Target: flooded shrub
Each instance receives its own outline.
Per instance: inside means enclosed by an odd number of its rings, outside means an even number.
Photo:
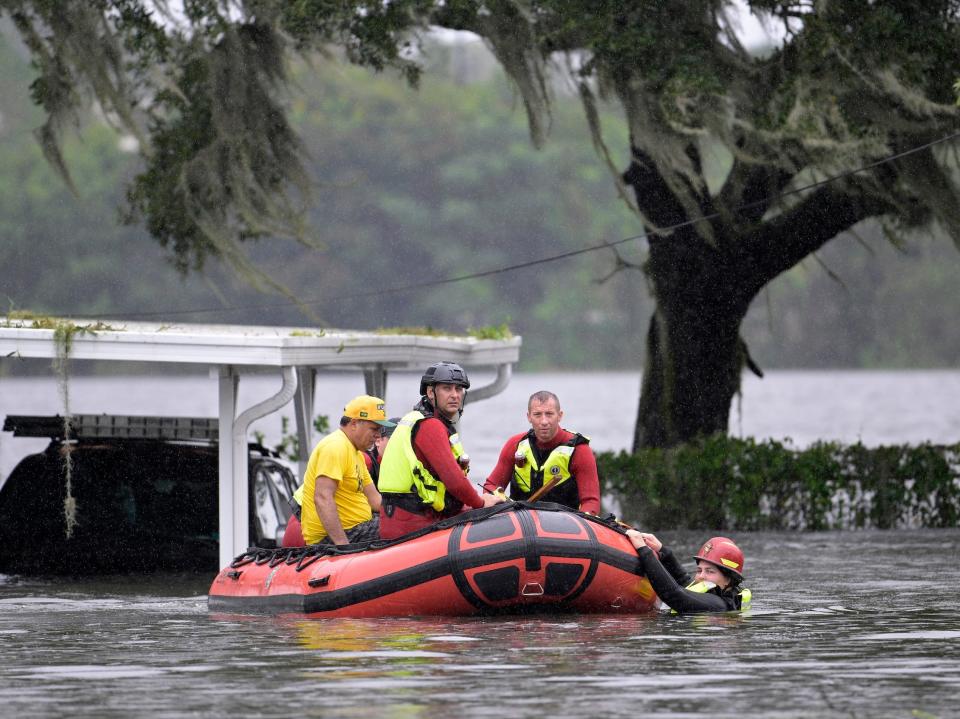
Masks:
[[[945,446],[932,445],[871,447],[824,442],[800,450],[774,440],[737,439],[717,435],[669,449],[650,449],[634,454],[597,453],[604,494],[613,497],[621,506],[623,518],[652,530],[672,528],[723,530],[814,530],[863,528],[954,527],[960,520],[960,444]]]

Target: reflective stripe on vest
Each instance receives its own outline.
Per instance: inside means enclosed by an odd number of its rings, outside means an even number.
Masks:
[[[537,489],[532,487],[534,472],[542,481],[541,486],[555,477],[560,477],[553,488],[559,486],[571,478],[569,467],[572,455],[577,445],[589,440],[581,435],[576,435],[568,441],[554,448],[541,467],[537,466],[536,459],[529,436],[524,437],[518,444],[517,453],[523,453],[526,459],[523,467],[514,466],[514,483],[519,490],[527,494],[531,493]]]
[[[749,608],[752,598],[752,593],[750,589],[744,588],[740,588],[736,596],[739,611],[745,611]],[[715,588],[716,586],[713,582],[699,581],[694,581],[685,588],[689,591],[699,593],[706,593]],[[671,614],[677,614],[676,610],[671,610]]]
[[[443,512],[446,502],[446,486],[431,474],[416,455],[412,445],[413,430],[416,424],[426,418],[421,412],[414,410],[405,415],[398,423],[388,443],[380,466],[379,491],[386,494],[393,493],[401,494],[416,493],[423,505],[432,507],[436,512]],[[455,459],[459,458],[464,452],[457,432],[449,436],[451,451]]]

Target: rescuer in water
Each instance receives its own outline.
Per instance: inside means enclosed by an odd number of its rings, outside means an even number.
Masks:
[[[694,557],[697,563],[697,572],[692,581],[669,548],[665,547],[655,535],[631,529],[625,532],[637,550],[642,574],[646,576],[660,600],[674,611],[681,614],[694,613],[740,611],[748,608],[752,597],[751,591],[740,586],[743,579],[744,557],[742,552],[732,540],[726,537],[714,537],[708,540]]]

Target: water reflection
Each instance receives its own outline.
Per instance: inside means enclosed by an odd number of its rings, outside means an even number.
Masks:
[[[936,531],[742,535],[755,602],[749,616],[558,616],[469,619],[346,619],[314,620],[210,615],[203,597],[209,577],[126,578],[76,582],[0,578],[0,703],[6,715],[19,717],[148,715],[157,717],[236,716],[430,719],[444,717],[576,717],[604,715],[759,717],[868,716],[952,716],[960,685],[960,622],[950,576],[960,548],[960,529]],[[684,558],[702,537],[678,533],[665,536]]]

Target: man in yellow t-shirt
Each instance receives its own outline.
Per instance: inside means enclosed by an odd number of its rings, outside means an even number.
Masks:
[[[304,540],[308,544],[324,543],[343,544],[379,539],[379,515],[373,516],[372,511],[380,509],[381,499],[366,467],[362,452],[372,446],[382,427],[394,426],[387,419],[384,400],[364,394],[353,399],[346,406],[338,429],[318,442],[310,457],[304,478],[301,521]]]

